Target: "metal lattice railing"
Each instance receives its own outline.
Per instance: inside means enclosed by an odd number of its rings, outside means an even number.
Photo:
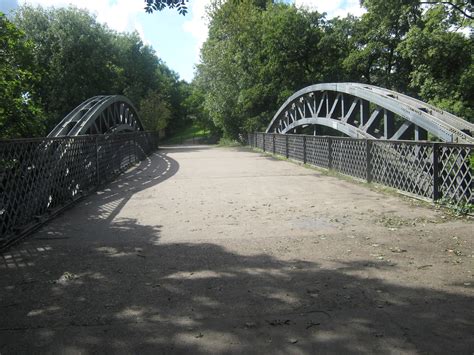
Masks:
[[[362,140],[339,138],[337,139],[331,138],[331,161],[332,159],[331,168],[343,174],[363,179],[366,178],[366,141]]]
[[[329,138],[325,137],[307,136],[306,139],[306,162],[309,164],[325,168],[329,168],[329,161],[330,161],[328,153],[329,143]]]
[[[0,141],[0,248],[19,238],[27,231],[47,219],[50,214],[104,183],[109,181],[135,163],[143,159],[157,147],[157,134],[150,132],[136,132],[125,134],[13,140]]]
[[[335,170],[341,173],[368,181],[378,183],[425,198],[436,200],[442,199],[448,203],[456,205],[474,203],[473,184],[474,168],[473,145],[462,144],[375,140],[297,135],[269,134],[249,134],[249,144],[253,147],[261,148],[265,140],[265,151],[316,166]]]
[[[287,135],[288,143],[288,156],[289,158],[301,161],[305,160],[304,159],[304,151],[303,136],[291,135]]]
[[[371,162],[372,166],[371,173],[373,181],[388,186],[420,196],[433,199],[434,195],[433,172],[433,144],[418,143],[414,144],[407,142],[380,142],[374,141],[371,147]]]
[[[282,156],[287,156],[287,141],[285,136],[283,135],[273,135],[275,144],[275,154],[278,154]]]
[[[263,139],[265,135],[266,134],[260,133],[258,134],[256,134],[256,147],[263,150],[264,148],[264,144]]]
[[[462,203],[473,203],[474,198],[473,193],[473,173],[474,155],[472,146],[460,146],[451,144],[438,146],[437,154],[439,163],[438,172],[439,185],[437,193],[442,198],[448,201],[458,201]]]
[[[265,138],[265,151],[269,152],[273,152],[273,136],[270,135],[266,135]]]

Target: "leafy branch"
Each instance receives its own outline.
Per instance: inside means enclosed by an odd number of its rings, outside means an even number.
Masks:
[[[144,10],[148,13],[152,13],[155,11],[161,11],[165,8],[176,9],[180,15],[186,15],[187,11],[187,5],[186,3],[190,0],[145,0],[146,5]]]
[[[420,4],[431,4],[429,5],[440,4],[447,5],[451,7],[462,14],[464,16],[472,20],[474,17],[472,14],[472,9],[468,7],[468,10],[465,10],[460,6],[450,1],[421,1]],[[468,13],[469,10],[471,14]]]

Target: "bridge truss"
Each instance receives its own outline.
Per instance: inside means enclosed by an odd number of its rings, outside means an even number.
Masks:
[[[309,126],[313,126],[317,135],[317,125],[332,128],[352,138],[366,138],[373,139],[426,141],[429,134],[445,142],[474,144],[474,125],[470,122],[411,97],[389,90],[369,85],[354,83],[327,83],[309,86],[297,92],[287,99],[277,112],[267,128],[265,133],[296,133]]]
[[[118,95],[112,95],[110,96],[95,96],[83,102],[72,111],[49,133],[48,137],[76,136],[94,134],[106,134],[128,132],[143,131],[144,129],[134,106],[128,98]]]

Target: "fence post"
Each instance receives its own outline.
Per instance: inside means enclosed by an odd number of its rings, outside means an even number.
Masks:
[[[275,134],[272,134],[272,151],[274,156],[276,152],[275,141],[276,139]]]
[[[372,180],[372,164],[371,166],[372,158],[371,148],[372,146],[372,141],[368,139],[366,139],[366,179],[369,184]]]
[[[95,142],[96,160],[96,172],[97,186],[101,185],[100,184],[100,171],[99,154],[99,148],[98,141],[99,137],[97,135],[95,138]]]
[[[288,160],[289,157],[289,139],[288,134],[285,134],[285,155]]]
[[[440,187],[439,166],[439,143],[433,143],[432,145],[433,155],[432,153],[433,161],[432,160],[433,168],[433,201],[439,200],[441,196],[440,191]]]
[[[305,165],[307,160],[306,155],[306,136],[303,136],[303,162]]]
[[[333,165],[332,151],[333,149],[332,145],[332,141],[333,141],[331,137],[327,137],[328,141],[328,169],[332,169]]]
[[[266,151],[265,146],[265,140],[266,134],[264,133],[262,133],[262,139],[263,145],[262,143],[263,152],[264,152]]]
[[[136,132],[133,136],[133,151],[134,159],[133,163],[137,163],[138,159],[137,153],[138,155],[137,142],[137,134]]]

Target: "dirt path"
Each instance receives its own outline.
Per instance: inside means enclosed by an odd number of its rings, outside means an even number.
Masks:
[[[0,353],[186,353],[443,353],[472,354],[474,350],[474,283],[473,276],[474,254],[473,225],[471,221],[454,219],[439,211],[408,199],[374,191],[363,185],[324,175],[320,172],[244,150],[197,146],[162,150],[103,190],[89,197],[40,230],[30,239],[0,257]]]

